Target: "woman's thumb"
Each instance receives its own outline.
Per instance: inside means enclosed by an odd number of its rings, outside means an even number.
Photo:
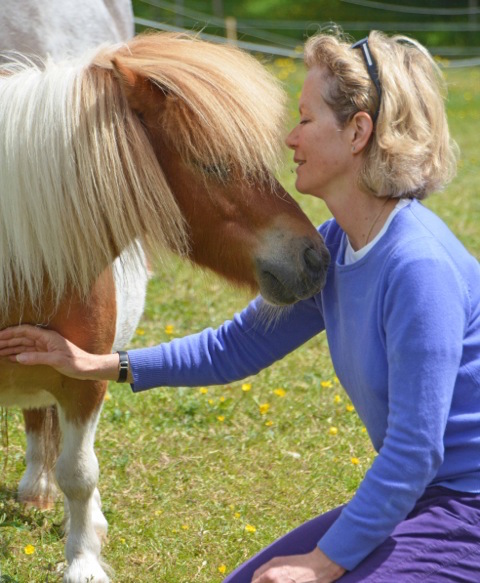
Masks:
[[[16,356],[17,363],[18,362],[26,365],[45,364],[45,355],[40,353],[30,352],[25,353],[21,353]]]

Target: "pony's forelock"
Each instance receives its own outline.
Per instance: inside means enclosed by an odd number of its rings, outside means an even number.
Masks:
[[[173,33],[140,35],[115,52],[115,56],[127,67],[146,76],[167,95],[166,104],[162,119],[162,127],[170,136],[172,142],[184,160],[208,169],[219,168],[219,178],[224,174],[222,169],[233,168],[245,177],[262,174],[266,176],[277,169],[280,158],[285,116],[285,95],[279,84],[255,58],[231,46],[221,46],[204,42],[193,36]],[[111,50],[98,54],[97,62],[108,63]]]

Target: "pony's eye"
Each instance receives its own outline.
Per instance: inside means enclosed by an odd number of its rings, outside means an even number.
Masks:
[[[230,178],[231,170],[230,165],[220,163],[216,164],[207,164],[200,162],[196,162],[195,165],[203,174],[209,178],[216,179],[225,182]]]

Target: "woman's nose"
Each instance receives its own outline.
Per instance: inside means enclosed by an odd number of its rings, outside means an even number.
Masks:
[[[285,141],[286,145],[293,150],[296,146],[297,142],[297,127],[296,127],[286,136]]]

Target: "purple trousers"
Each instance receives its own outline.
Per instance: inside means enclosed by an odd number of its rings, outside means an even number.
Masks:
[[[419,500],[410,515],[396,527],[390,536],[355,568],[338,579],[338,583],[480,583],[480,494],[461,493],[441,487],[430,487]],[[273,557],[306,553],[314,549],[317,542],[336,519],[341,511],[340,507],[305,523],[273,543],[246,562],[224,579],[223,583],[250,583],[255,570]]]

